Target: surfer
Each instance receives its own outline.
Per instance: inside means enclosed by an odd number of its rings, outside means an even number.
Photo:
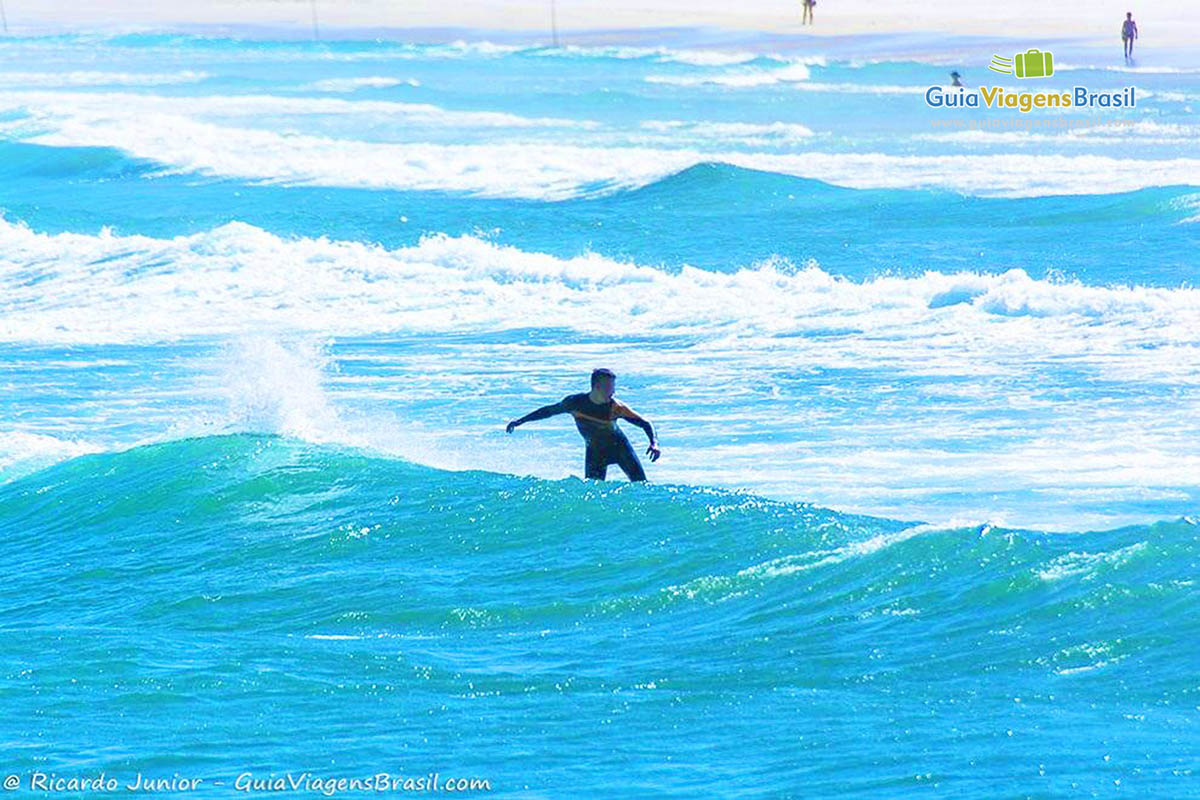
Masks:
[[[510,433],[519,425],[563,413],[570,413],[586,443],[585,464],[585,477],[605,480],[608,464],[617,463],[631,481],[645,481],[646,477],[642,466],[628,439],[615,423],[616,419],[624,419],[643,429],[650,442],[646,452],[654,462],[661,455],[652,424],[614,396],[616,378],[612,370],[601,368],[591,372],[591,391],[566,396],[559,402],[541,407],[507,424],[505,432]]]
[[[961,77],[960,73],[956,71],[952,71],[950,74],[952,81],[952,87],[961,87],[965,85],[961,81]]]
[[[1132,12],[1127,12],[1127,16],[1122,25],[1122,39],[1124,47],[1125,58],[1128,60],[1132,58],[1133,46],[1133,41],[1138,37],[1137,24],[1132,18]]]
[[[817,0],[802,0],[802,24],[813,24],[813,10]]]

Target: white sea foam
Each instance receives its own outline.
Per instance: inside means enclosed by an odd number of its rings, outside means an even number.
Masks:
[[[885,95],[908,94],[923,94],[928,90],[928,85],[903,85],[840,83],[818,82],[791,83],[791,88],[808,92],[819,92],[841,94],[862,94]]]
[[[1080,65],[1056,62],[1054,65],[1055,71],[1078,71],[1085,70],[1114,72],[1136,74],[1200,74],[1200,69],[1194,68],[1177,67],[1165,65],[1121,65],[1115,64],[1093,65]]]
[[[680,120],[646,120],[639,126],[644,130],[667,135],[670,141],[692,143],[721,141],[734,142],[749,146],[760,146],[801,141],[811,138],[816,134],[810,127],[796,123],[691,122]]]
[[[330,360],[327,353],[313,340],[302,339],[285,343],[271,337],[259,335],[243,335],[230,338],[218,360],[221,366],[218,381],[226,401],[226,415],[221,424],[235,429],[278,433],[320,443],[365,444],[350,437],[337,409],[330,401],[324,387]]]
[[[159,163],[169,170],[285,183],[374,188],[456,191],[487,196],[554,200],[642,186],[698,164],[716,162],[858,188],[939,188],[977,195],[1022,196],[1124,192],[1157,185],[1200,184],[1200,158],[1140,159],[1095,155],[1055,155],[1034,153],[921,155],[828,152],[778,153],[723,151],[717,141],[705,149],[566,145],[519,141],[482,144],[448,144],[371,142],[232,127],[154,110],[154,99],[89,99],[72,106],[34,92],[0,93],[0,109],[26,109],[28,116],[0,124],[0,134],[54,146],[108,146]],[[532,119],[492,112],[454,112],[427,105],[319,98],[261,98],[211,98],[197,99],[194,113],[227,114],[365,112],[400,114],[429,124],[522,127],[548,125],[587,128],[587,121]]]
[[[635,60],[646,59],[661,63],[675,63],[705,67],[725,66],[745,63],[763,57],[759,54],[751,52],[729,51],[697,48],[691,49],[626,45],[616,46],[584,46],[568,44],[561,47],[528,49],[524,52],[530,55],[550,58],[575,57]]]
[[[543,447],[544,437],[504,437],[494,416],[497,402],[515,410],[528,404],[530,389],[554,399],[566,372],[605,362],[661,396],[655,415],[676,455],[657,466],[658,481],[738,486],[847,510],[938,522],[1110,527],[1150,502],[1178,502],[1187,477],[1200,468],[1194,445],[1200,369],[1200,290],[1094,286],[1033,278],[1018,269],[999,274],[937,273],[856,281],[775,261],[727,274],[685,268],[676,273],[596,256],[558,258],[466,237],[429,236],[415,246],[390,249],[360,243],[277,236],[240,223],[178,238],[36,233],[22,225],[0,222],[0,341],[137,342],[215,337],[234,341],[210,359],[212,375],[188,391],[188,403],[212,395],[223,412],[204,418],[187,408],[171,436],[235,430],[274,431],[315,441],[367,446],[447,469],[489,469],[559,478],[577,470],[577,451]],[[349,337],[372,334],[437,346],[355,346]],[[427,402],[452,396],[457,422],[447,426]],[[124,399],[100,399],[117,417],[135,411]],[[334,338],[343,342],[337,364],[322,346]],[[423,420],[403,415],[401,401],[424,408]],[[838,376],[885,375],[885,386]],[[1069,389],[1052,380],[1064,368],[1074,375]],[[373,413],[350,414],[348,401]]]
[[[0,87],[70,87],[93,86],[157,86],[200,82],[212,76],[205,72],[188,70],[166,73],[141,73],[77,70],[64,72],[0,71]]]
[[[77,439],[62,439],[50,435],[10,430],[0,437],[0,470],[8,467],[20,460],[43,457],[55,460],[95,452],[99,452],[104,448],[94,443]]]
[[[1052,339],[1071,352],[1104,331],[1115,354],[1138,352],[1144,378],[1192,346],[1200,329],[1200,290],[1186,288],[1108,287],[1035,279],[1018,268],[999,274],[929,272],[918,278],[882,277],[860,282],[835,277],[812,264],[802,268],[771,261],[726,274],[685,267],[678,274],[592,255],[564,259],[499,245],[474,237],[425,236],[418,245],[394,249],[356,242],[282,238],[244,223],[231,223],[207,232],[167,239],[134,236],[37,233],[22,223],[0,220],[0,285],[4,289],[0,336],[5,341],[125,341],[251,330],[302,330],[343,334],[397,331],[493,331],[531,326],[601,333],[617,326],[628,334],[659,332],[791,336],[835,328],[910,331],[901,341],[918,341],[927,330],[953,330],[965,324],[1005,328],[1005,337],[988,345],[997,351],[1028,346],[1027,336],[1038,336],[1040,353],[1053,353]],[[888,358],[889,345],[879,342],[875,358]],[[646,305],[647,292],[659,299]]]
[[[1071,577],[1082,577],[1090,580],[1103,568],[1123,565],[1139,554],[1147,551],[1147,542],[1139,542],[1111,551],[1094,553],[1084,552],[1073,552],[1056,558],[1040,569],[1034,571],[1043,581],[1056,581]]]
[[[63,460],[91,453],[101,452],[107,448],[84,438],[52,435],[11,428],[0,433],[0,484]]]
[[[810,70],[806,64],[797,62],[778,67],[766,68],[743,68],[710,74],[689,74],[652,75],[645,78],[646,82],[684,86],[694,86],[707,84],[731,87],[756,87],[809,80]]]
[[[403,79],[381,76],[365,76],[361,77],[333,78],[320,80],[307,84],[302,88],[325,92],[351,92],[366,88],[388,88],[401,85],[416,87],[421,84],[415,78]]]
[[[917,140],[983,145],[1015,144],[1022,145],[1052,143],[1059,144],[1085,144],[1092,143],[1106,145],[1114,143],[1162,145],[1175,144],[1194,144],[1200,137],[1200,126],[1175,123],[1163,123],[1145,120],[1125,124],[1095,125],[1064,128],[1055,132],[1044,132],[1048,129],[1012,130],[973,129],[914,135]]]
[[[749,88],[778,85],[801,91],[834,94],[868,94],[873,95],[922,94],[928,89],[928,85],[906,85],[811,81],[807,67],[801,63],[773,69],[761,69],[705,75],[649,75],[644,80],[649,83],[666,84],[685,87],[711,85],[739,88]]]
[[[530,128],[597,127],[593,121],[545,117],[532,118],[506,112],[449,110],[432,104],[379,100],[354,100],[339,98],[260,95],[163,96],[117,92],[93,93],[54,91],[0,91],[0,109],[25,109],[37,119],[75,121],[79,123],[115,124],[123,120],[133,125],[186,124],[192,119],[208,117],[244,119],[249,122],[265,114],[303,117],[315,115],[347,116],[369,115],[428,125],[451,127],[497,127]]]

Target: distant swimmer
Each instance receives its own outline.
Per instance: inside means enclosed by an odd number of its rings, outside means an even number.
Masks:
[[[961,81],[961,75],[957,71],[953,71],[949,74],[952,79],[952,87],[961,87],[964,85]]]
[[[1132,12],[1127,12],[1127,17],[1123,22],[1121,35],[1123,42],[1125,59],[1128,60],[1132,58],[1134,40],[1138,37],[1138,31],[1136,23],[1132,17]]]
[[[539,408],[507,424],[506,432],[511,433],[518,425],[568,412],[574,417],[577,428],[587,444],[585,456],[585,477],[605,480],[608,464],[617,463],[631,481],[645,481],[646,477],[641,464],[628,439],[615,423],[616,419],[624,419],[643,429],[649,439],[647,453],[654,462],[661,455],[652,424],[613,396],[616,382],[615,374],[610,370],[601,368],[592,371],[590,392],[567,395],[559,402]]]
[[[813,24],[813,9],[816,4],[816,0],[802,0],[802,25],[807,21],[807,24]]]

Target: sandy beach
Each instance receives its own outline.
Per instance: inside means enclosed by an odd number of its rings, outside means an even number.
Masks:
[[[1031,40],[1062,39],[1093,46],[1119,46],[1119,27],[1126,11],[1134,11],[1146,47],[1185,48],[1200,39],[1200,14],[1193,5],[1173,0],[1152,0],[1131,6],[1115,2],[1049,4],[1027,0],[990,4],[966,4],[952,0],[899,0],[882,14],[879,4],[862,0],[822,0],[815,9],[815,26],[801,25],[799,0],[767,0],[754,4],[659,0],[651,4],[626,0],[463,0],[457,2],[358,0],[221,0],[187,4],[103,0],[65,11],[62,4],[48,0],[4,0],[4,8],[10,33],[124,29],[229,32],[259,29],[310,37],[315,27],[322,37],[369,35],[430,40],[483,31],[535,41],[550,38],[552,24],[557,26],[560,41],[584,44],[615,41],[647,43],[673,39],[682,30],[704,29],[727,32],[730,45],[750,31],[782,37],[828,37],[871,34],[944,34],[957,36]]]

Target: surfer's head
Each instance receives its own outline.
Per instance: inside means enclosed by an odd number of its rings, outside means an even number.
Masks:
[[[616,378],[615,373],[606,368],[598,368],[593,371],[591,375],[591,386],[593,391],[602,396],[606,400],[612,397],[615,390],[615,382]]]

